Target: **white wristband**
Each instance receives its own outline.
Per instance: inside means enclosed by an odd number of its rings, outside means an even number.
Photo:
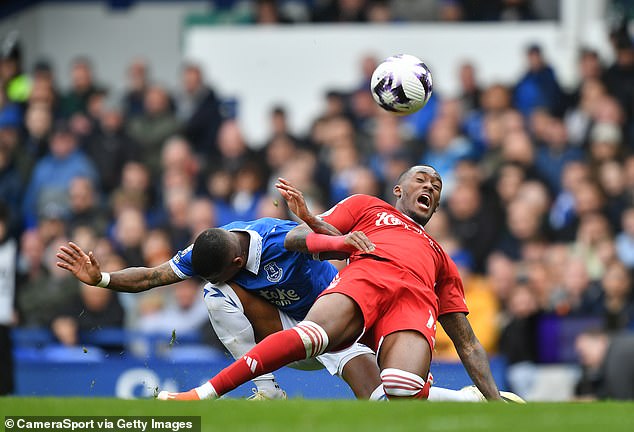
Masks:
[[[98,287],[106,287],[109,285],[110,279],[110,274],[107,272],[101,272],[101,280],[95,285]]]

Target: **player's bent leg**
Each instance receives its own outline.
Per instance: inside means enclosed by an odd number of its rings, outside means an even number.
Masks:
[[[380,373],[374,353],[369,347],[359,343],[355,343],[350,347],[344,350],[324,354],[316,358],[333,375],[339,375],[351,388],[356,397],[360,399],[371,399],[375,390],[380,387],[381,391],[373,397],[379,400],[384,394],[382,391],[382,383],[380,377]]]
[[[280,331],[267,337],[234,363],[226,368],[204,385],[195,389],[197,391],[203,391],[201,387],[209,385],[209,398],[216,398],[236,388],[240,385],[260,375],[274,371],[287,364],[298,360],[316,356],[322,353],[328,345],[328,334],[318,325],[308,321],[302,321],[292,329]]]
[[[426,338],[420,332],[407,330],[395,332],[385,336],[379,350],[379,364],[381,368],[381,378],[386,395],[390,400],[402,398],[427,399],[432,381],[429,372],[431,360],[431,348]]]
[[[315,302],[308,315],[314,314],[320,322],[311,322],[309,317],[292,329],[278,332],[268,336],[243,356],[218,374],[207,383],[195,389],[198,394],[202,393],[211,398],[216,398],[234,389],[257,376],[274,371],[294,361],[317,356],[321,354],[330,347],[330,334],[337,335],[336,342],[341,345],[347,341],[354,341],[360,335],[363,328],[363,318],[357,305],[349,298],[343,295],[332,294],[321,297]],[[325,302],[321,301],[334,296],[340,297],[339,302],[335,299]],[[322,310],[329,307],[340,308],[334,311]],[[326,325],[329,330],[325,330],[321,325]],[[356,327],[350,328],[354,323]]]
[[[374,353],[370,348],[360,343],[355,343],[348,348],[340,351],[327,352],[317,357],[292,363],[287,366],[295,369],[309,371],[326,368],[331,375],[338,375],[348,383],[356,397],[360,399],[383,400],[385,396],[380,379],[378,367]],[[279,316],[284,330],[294,327],[298,322],[280,310]]]
[[[208,311],[210,321],[219,339],[236,360],[255,346],[256,341],[271,333],[281,330],[282,326],[277,309],[265,301],[250,294],[236,284],[220,284],[214,285],[207,283],[204,288],[204,298]],[[286,398],[285,392],[280,388],[272,374],[266,374],[252,379],[257,389],[249,400],[258,400]]]
[[[325,330],[329,337],[329,344],[328,351],[331,351],[349,347],[361,336],[364,328],[364,319],[361,310],[357,304],[352,298],[340,293],[335,292],[320,296],[307,314],[305,320],[314,322],[318,324]]]

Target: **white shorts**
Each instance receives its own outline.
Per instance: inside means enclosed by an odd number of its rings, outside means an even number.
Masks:
[[[316,370],[326,368],[331,375],[337,375],[342,376],[343,369],[350,360],[360,355],[367,354],[375,354],[370,348],[363,344],[357,342],[348,348],[340,351],[325,353],[315,358],[303,360],[291,363],[287,367],[303,370]],[[292,328],[299,322],[282,311],[278,310],[282,325],[284,330]]]

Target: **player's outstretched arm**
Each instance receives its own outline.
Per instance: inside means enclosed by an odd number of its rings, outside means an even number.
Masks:
[[[451,339],[457,351],[464,366],[474,383],[485,397],[488,400],[501,400],[500,394],[491,372],[487,354],[483,347],[475,335],[471,326],[464,313],[457,312],[441,315],[438,319],[446,332]]]
[[[289,209],[315,233],[329,235],[341,235],[342,233],[337,229],[311,213],[307,206],[302,192],[286,180],[282,178],[278,178],[278,181],[275,185],[278,190],[287,203]]]
[[[140,267],[132,267],[109,273],[110,280],[106,288],[116,291],[125,292],[141,292],[159,286],[167,285],[181,280],[178,275],[174,272],[168,262],[152,268]],[[70,272],[79,280],[89,285],[98,285],[102,280],[102,274],[99,263],[91,251],[86,253],[75,243],[69,242],[67,246],[61,246],[56,256],[59,260],[57,266]]]
[[[343,235],[338,229],[310,212],[307,206],[302,193],[289,182],[282,178],[278,178],[277,188],[286,201],[291,211],[299,217],[305,223],[290,231],[285,238],[285,248],[289,250],[312,253],[333,252],[351,253],[358,250],[367,253],[374,251],[374,245],[362,231],[356,231]],[[339,256],[333,259],[344,259]]]

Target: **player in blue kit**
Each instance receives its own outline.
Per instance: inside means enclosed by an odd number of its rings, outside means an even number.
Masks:
[[[264,217],[256,221],[231,223],[220,228],[210,228],[200,234],[192,245],[180,251],[170,260],[156,267],[133,267],[110,273],[101,272],[98,262],[92,252],[86,253],[73,242],[60,248],[58,266],[71,272],[84,283],[122,292],[140,292],[196,276],[206,280],[203,290],[210,320],[217,335],[234,358],[240,358],[260,340],[272,333],[292,327],[303,318],[319,294],[326,288],[338,272],[330,262],[317,260],[306,254],[286,250],[283,245],[286,234],[298,224],[294,222]],[[319,356],[315,361],[298,362],[290,367],[309,370],[325,367],[331,374],[341,376],[350,386],[356,396],[365,399],[379,399],[384,395],[374,354],[366,345],[356,344],[346,350]],[[286,397],[271,374],[265,374],[253,380],[256,386],[255,399],[274,399]],[[367,250],[370,244],[362,233],[350,233],[345,240],[349,250]]]

